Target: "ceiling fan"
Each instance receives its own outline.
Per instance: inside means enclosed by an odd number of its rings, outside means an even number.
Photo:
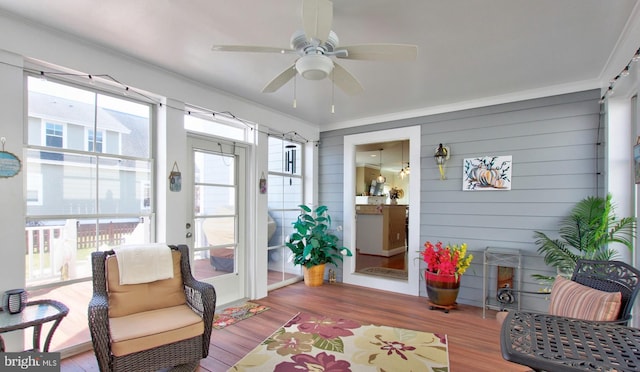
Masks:
[[[333,15],[333,3],[329,0],[303,0],[302,12],[303,30],[299,30],[293,33],[290,42],[291,48],[266,47],[262,46],[225,45],[214,45],[212,49],[216,51],[241,52],[255,52],[289,54],[296,54],[300,56],[295,62],[274,78],[263,88],[262,93],[268,93],[275,92],[298,74],[309,80],[320,80],[331,76],[334,83],[347,94],[354,95],[363,91],[363,87],[354,76],[330,57],[355,60],[375,60],[394,61],[415,60],[417,56],[417,46],[404,44],[363,44],[347,46],[339,46],[338,36],[331,30]]]

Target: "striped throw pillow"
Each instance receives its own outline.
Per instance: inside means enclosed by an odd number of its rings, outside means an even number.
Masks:
[[[597,290],[569,280],[559,275],[552,286],[549,309],[548,314],[594,321],[610,321],[617,320],[621,305],[621,292],[608,292]]]

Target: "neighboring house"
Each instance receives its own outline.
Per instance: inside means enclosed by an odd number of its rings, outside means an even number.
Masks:
[[[94,111],[94,104],[58,97],[31,91],[29,96],[28,131],[30,145],[85,151],[94,151],[99,154],[127,154],[131,156],[144,157],[149,155],[144,153],[148,147],[148,119],[99,107]],[[78,176],[74,179],[75,185],[66,185],[65,190],[74,190],[74,195],[61,196],[55,187],[45,187],[47,180],[58,179],[62,168],[60,161],[64,160],[64,155],[59,153],[40,151],[39,161],[30,156],[30,161],[34,163],[39,162],[40,166],[31,168],[28,175],[27,202],[29,214],[38,215],[48,214],[47,210],[43,210],[43,197],[48,200],[47,206],[48,210],[77,210],[86,211],[95,209],[93,191],[87,185],[85,177],[87,165],[81,161],[65,163],[65,172],[75,172]],[[118,168],[106,169],[109,173],[101,175],[105,182],[102,186],[106,189],[103,208],[114,211],[133,205],[150,208],[149,182],[140,181],[126,173],[133,174],[139,170],[134,167],[129,168],[126,164],[119,164]],[[126,179],[138,184],[132,186],[142,192],[134,194],[120,195],[120,186],[109,188],[108,180],[113,178]],[[94,128],[94,122],[98,123],[97,131]],[[135,143],[146,140],[147,144]]]

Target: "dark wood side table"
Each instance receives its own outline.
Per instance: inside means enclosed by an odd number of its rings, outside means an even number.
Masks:
[[[62,319],[67,315],[69,310],[67,306],[55,300],[38,300],[27,303],[25,308],[21,313],[11,314],[6,311],[0,311],[0,352],[5,352],[5,346],[1,333],[13,331],[30,327],[34,327],[33,334],[33,351],[37,351],[48,352],[52,336]],[[40,337],[43,324],[54,321],[45,340],[44,347],[40,350]]]
[[[585,321],[545,314],[516,311],[510,311],[502,326],[501,339],[501,347],[503,359],[528,366],[536,371],[612,371],[623,372],[640,371],[640,329],[608,323]]]

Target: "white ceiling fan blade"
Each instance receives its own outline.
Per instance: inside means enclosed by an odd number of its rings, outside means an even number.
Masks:
[[[350,95],[355,95],[360,93],[364,90],[362,86],[358,80],[350,73],[340,65],[334,62],[334,68],[332,72],[334,84],[346,93]]]
[[[297,73],[295,68],[295,63],[290,66],[277,76],[273,79],[263,88],[262,93],[272,93],[276,91],[280,88],[286,83],[293,78],[294,78]]]
[[[403,61],[411,61],[417,58],[417,45],[399,44],[360,44],[362,45],[342,46],[336,49],[335,53],[338,58],[361,60]],[[347,54],[345,57],[340,51],[346,50]]]
[[[290,53],[296,53],[296,51],[288,48],[269,47],[259,46],[237,45],[213,45],[212,49],[213,51],[236,52],[247,52],[270,53],[279,53],[283,54]]]
[[[302,15],[304,32],[309,40],[316,39],[323,43],[327,40],[332,27],[333,11],[333,5],[331,1],[327,0],[304,0],[303,2]]]

